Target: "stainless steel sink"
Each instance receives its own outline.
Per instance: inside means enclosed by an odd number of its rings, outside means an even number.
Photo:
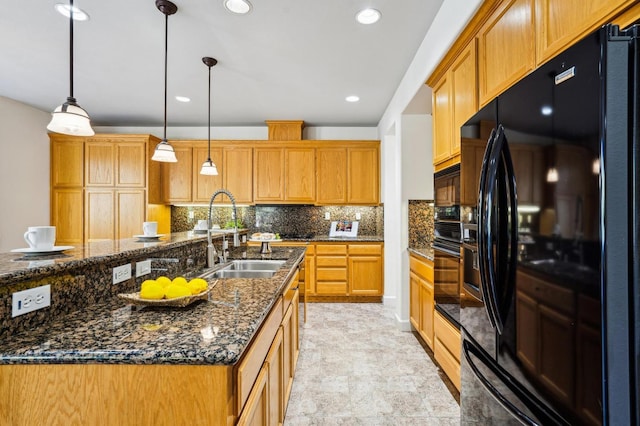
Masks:
[[[276,271],[281,268],[285,261],[273,260],[233,260],[230,266],[222,268],[226,270],[249,271]]]
[[[270,278],[274,275],[276,271],[258,270],[242,270],[222,269],[212,273],[209,277],[216,278]]]

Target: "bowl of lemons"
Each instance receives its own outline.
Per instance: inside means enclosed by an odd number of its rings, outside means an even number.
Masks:
[[[117,296],[133,304],[139,305],[183,307],[188,305],[198,300],[207,299],[209,293],[215,285],[217,281],[210,283],[206,280],[202,278],[194,278],[188,281],[185,277],[179,276],[172,279],[165,276],[160,276],[154,280],[150,279],[145,281],[141,284],[140,291],[132,293],[122,293]]]

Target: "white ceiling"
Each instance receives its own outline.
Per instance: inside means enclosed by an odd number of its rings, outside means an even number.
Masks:
[[[179,12],[169,17],[168,86],[168,126],[206,126],[208,70],[201,60],[202,56],[212,56],[220,62],[212,70],[212,124],[240,126],[264,125],[264,120],[303,120],[309,126],[375,126],[380,119],[441,5],[443,0],[252,0],[253,10],[242,17],[225,11],[221,0],[174,0]],[[79,104],[89,112],[95,126],[161,126],[163,118],[164,15],[156,8],[154,0],[75,0],[75,4],[90,15],[90,21],[75,23],[75,75],[74,94]],[[54,10],[53,4],[67,0],[3,1],[4,11],[0,16],[0,95],[49,111],[64,101],[69,93],[69,21]],[[382,12],[382,19],[375,25],[360,25],[355,20],[356,13],[364,7],[374,7]],[[174,95],[189,96],[192,101],[186,104],[175,101]],[[358,94],[360,103],[346,103],[345,96]]]

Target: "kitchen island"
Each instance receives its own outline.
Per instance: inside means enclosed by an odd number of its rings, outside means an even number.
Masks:
[[[298,350],[297,287],[298,265],[304,258],[304,247],[278,247],[267,258],[286,261],[271,279],[219,279],[211,292],[209,300],[198,301],[184,308],[133,307],[113,295],[32,328],[14,326],[0,345],[0,423],[16,425],[40,423],[52,424],[233,424],[247,417],[265,414],[277,418],[283,417]],[[86,266],[130,259],[161,254],[141,248],[120,251],[96,258],[76,253],[76,258],[36,267],[34,279],[47,281],[47,267],[51,274],[77,273],[76,261]],[[165,250],[177,249],[195,264],[201,263],[194,256],[194,248],[203,249],[203,238],[177,234],[162,244]],[[243,247],[231,251],[232,258],[264,259],[257,248]],[[24,278],[30,273],[16,270],[8,272],[3,267],[0,289],[10,288],[7,275]],[[259,398],[267,387],[269,377],[273,378],[276,397]],[[59,291],[52,291],[52,309],[56,303],[54,296]],[[44,310],[22,315],[35,317]],[[121,240],[126,248],[131,241]]]

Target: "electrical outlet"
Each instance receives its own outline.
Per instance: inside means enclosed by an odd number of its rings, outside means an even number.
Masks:
[[[46,285],[18,292],[12,293],[12,317],[14,317],[50,306],[50,285]]]
[[[356,220],[361,220],[361,214],[360,212],[356,212],[355,216]]]
[[[144,260],[146,261],[142,261],[136,262],[136,277],[140,277],[149,274],[151,271],[151,260]]]
[[[191,220],[193,220],[195,215],[195,212],[193,210],[189,210],[188,213],[188,218]]]
[[[113,268],[113,284],[116,284],[127,280],[131,278],[131,264],[126,264],[121,266]]]
[[[326,220],[330,220],[330,212],[325,212],[324,219]]]

